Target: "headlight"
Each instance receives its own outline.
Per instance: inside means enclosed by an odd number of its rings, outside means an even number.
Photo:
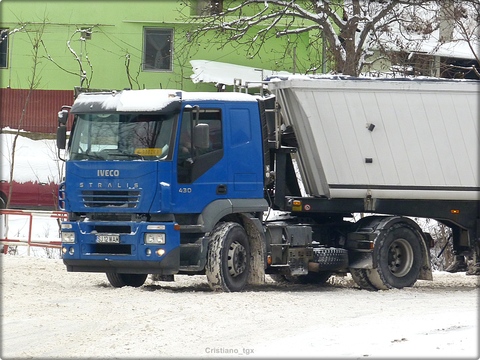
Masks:
[[[61,237],[61,241],[64,243],[75,243],[75,233],[73,232],[62,232]]]
[[[144,243],[147,244],[165,244],[165,234],[163,233],[145,233],[144,238]]]

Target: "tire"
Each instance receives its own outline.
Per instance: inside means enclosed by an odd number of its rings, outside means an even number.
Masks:
[[[148,274],[126,274],[110,273],[106,273],[107,278],[111,285],[116,288],[120,288],[125,286],[138,287],[142,286],[147,278]]]
[[[381,235],[375,242],[374,261],[378,266],[374,269],[367,271],[368,279],[373,286],[380,290],[385,290],[395,288],[399,289],[412,286],[418,278],[422,265],[421,238],[417,231],[412,227],[404,223],[395,223]]]
[[[353,279],[358,286],[362,289],[371,291],[375,291],[379,290],[370,282],[367,272],[370,270],[362,269],[358,269],[350,268],[350,273]]]
[[[320,272],[333,271],[347,268],[349,263],[348,254],[348,250],[341,248],[314,248],[314,262],[318,263]]]
[[[247,285],[250,268],[250,249],[248,237],[243,227],[236,223],[230,222],[220,223],[212,232],[208,252],[207,262],[205,270],[209,285],[212,290],[222,290],[226,292],[235,292],[240,291]]]

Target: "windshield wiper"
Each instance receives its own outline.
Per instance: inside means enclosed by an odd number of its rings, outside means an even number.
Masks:
[[[110,153],[107,155],[112,156],[116,156],[133,158],[138,159],[144,160],[144,157],[141,155],[133,153],[119,152],[117,153]]]
[[[105,160],[105,158],[94,152],[87,151],[85,152],[71,152],[71,157],[73,160],[92,159],[98,159]]]

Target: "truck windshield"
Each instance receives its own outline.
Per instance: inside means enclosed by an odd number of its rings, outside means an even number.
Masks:
[[[78,114],[73,128],[69,151],[70,160],[166,160],[171,158],[171,143],[173,138],[172,133],[177,116],[176,114],[115,114]]]

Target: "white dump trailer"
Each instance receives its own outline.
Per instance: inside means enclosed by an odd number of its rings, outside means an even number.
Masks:
[[[434,218],[452,228],[453,248],[457,254],[472,255],[478,263],[480,225],[479,214],[480,204],[479,151],[480,138],[478,104],[480,89],[478,81],[413,80],[333,78],[313,78],[299,76],[281,80],[275,78],[269,82],[269,89],[275,96],[282,117],[276,119],[277,127],[282,124],[287,127],[283,143],[295,148],[292,157],[296,160],[306,194],[287,196],[283,207],[281,197],[276,197],[276,204],[300,216],[310,216],[321,222],[340,214],[356,213],[388,214],[392,216],[369,216],[357,223],[356,230],[347,232],[345,246],[349,251],[349,269],[356,281],[363,287],[372,289],[403,287],[411,266],[401,262],[401,258],[411,265],[416,261],[413,253],[421,251],[423,259],[418,275],[422,279],[430,279],[428,255],[429,236],[408,221],[410,217]],[[411,245],[406,232],[415,232],[418,238],[425,237],[420,247]],[[396,232],[387,247],[378,234]],[[362,253],[361,247],[369,247],[364,241],[371,240],[372,253]],[[288,194],[293,192],[287,187],[283,193]]]
[[[285,123],[293,127],[298,141],[298,160],[306,192],[311,195],[332,198],[364,198],[454,200],[467,200],[476,201],[480,200],[479,177],[479,147],[480,139],[478,105],[480,97],[480,85],[476,82],[428,81],[333,80],[291,79],[287,81],[273,82],[271,88],[282,107]]]

